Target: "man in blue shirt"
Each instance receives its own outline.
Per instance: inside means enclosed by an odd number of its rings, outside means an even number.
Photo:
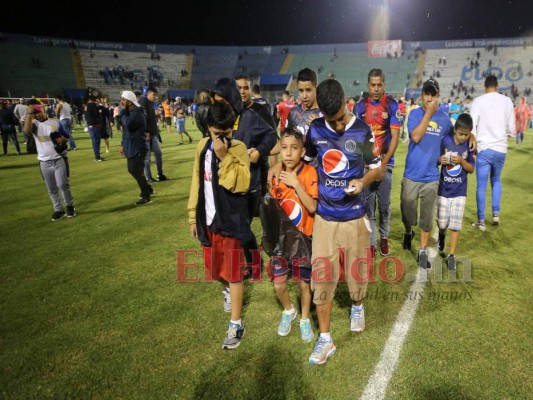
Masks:
[[[422,107],[412,110],[408,118],[407,125],[410,138],[404,174],[401,187],[401,203],[402,219],[405,229],[403,244],[404,250],[411,250],[411,242],[414,236],[413,226],[420,224],[420,247],[417,259],[420,267],[425,269],[431,267],[426,249],[432,228],[434,209],[439,183],[439,173],[438,164],[442,138],[449,133],[453,134],[453,127],[447,114],[439,109],[439,83],[433,79],[429,79],[423,84],[422,95]],[[417,212],[420,202],[420,217],[418,221]]]

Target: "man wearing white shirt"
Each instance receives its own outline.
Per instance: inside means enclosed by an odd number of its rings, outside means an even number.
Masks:
[[[472,104],[471,113],[474,125],[473,132],[477,140],[478,153],[476,159],[476,169],[477,185],[476,196],[478,221],[472,224],[472,227],[485,231],[485,211],[487,183],[490,175],[492,190],[492,225],[499,225],[500,203],[502,192],[500,177],[504,164],[508,147],[507,136],[515,130],[514,107],[510,98],[498,93],[498,82],[496,76],[490,75],[485,79],[485,94],[475,99]]]

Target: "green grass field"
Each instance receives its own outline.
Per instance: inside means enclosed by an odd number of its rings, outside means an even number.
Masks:
[[[391,236],[392,254],[400,259],[405,267],[403,278],[392,284],[379,279],[369,285],[366,302],[367,328],[362,334],[351,333],[348,320],[350,304],[345,285],[340,285],[334,307],[332,333],[338,352],[322,367],[307,364],[314,343],[302,343],[296,323],[289,337],[278,337],[277,330],[281,309],[269,280],[246,285],[244,316],[248,330],[238,350],[224,351],[221,347],[230,314],[223,313],[220,283],[178,282],[176,250],[200,250],[189,234],[186,214],[194,145],[177,146],[178,136],[163,133],[164,172],[171,180],[154,184],[155,194],[152,205],[134,206],[139,190],[118,152],[120,133],[111,140],[111,151],[102,163],[94,163],[89,136],[78,126],[75,135],[80,150],[70,153],[71,183],[78,216],[51,223],[52,207],[34,155],[9,155],[0,158],[0,180],[2,184],[0,282],[0,399],[336,399],[359,398],[363,392],[405,299],[422,296],[414,322],[403,346],[397,368],[386,392],[389,399],[526,399],[532,397],[532,312],[529,249],[532,203],[532,131],[527,131],[524,145],[517,147],[512,138],[503,175],[503,197],[500,227],[487,226],[486,233],[469,227],[475,219],[475,175],[470,177],[468,202],[458,257],[471,262],[472,280],[466,278],[460,265],[457,282],[451,282],[446,271],[440,277],[435,267],[423,293],[411,294],[409,276],[417,271],[414,254],[401,249],[402,228],[399,205],[399,191],[407,145],[399,145],[394,181]],[[202,276],[202,260],[189,255],[187,262],[197,261],[197,268],[189,268],[187,277]],[[196,142],[201,136],[188,119],[187,123]],[[252,226],[260,238],[260,223],[256,219]],[[297,285],[291,285],[291,296],[297,301]]]

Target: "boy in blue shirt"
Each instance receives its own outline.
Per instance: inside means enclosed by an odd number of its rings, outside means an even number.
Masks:
[[[439,251],[443,252],[445,245],[446,228],[451,230],[450,251],[447,261],[448,270],[456,270],[455,255],[459,239],[466,202],[467,186],[467,174],[474,171],[474,160],[473,153],[470,149],[468,142],[473,126],[472,118],[469,114],[463,113],[456,120],[453,135],[448,135],[443,138],[441,145],[441,156],[438,162],[442,165],[439,184],[437,202],[437,211],[439,231],[439,239],[438,243]]]

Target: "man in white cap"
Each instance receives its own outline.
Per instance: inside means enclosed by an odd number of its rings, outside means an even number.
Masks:
[[[147,137],[147,123],[145,115],[137,100],[137,96],[131,91],[123,91],[121,95],[121,105],[123,109],[121,113],[121,117],[123,132],[120,153],[127,158],[128,171],[134,178],[137,182],[141,191],[140,198],[135,204],[140,205],[146,204],[152,202],[151,197],[153,190],[147,181],[144,172],[144,166],[146,154],[148,151],[147,141],[150,137]]]

